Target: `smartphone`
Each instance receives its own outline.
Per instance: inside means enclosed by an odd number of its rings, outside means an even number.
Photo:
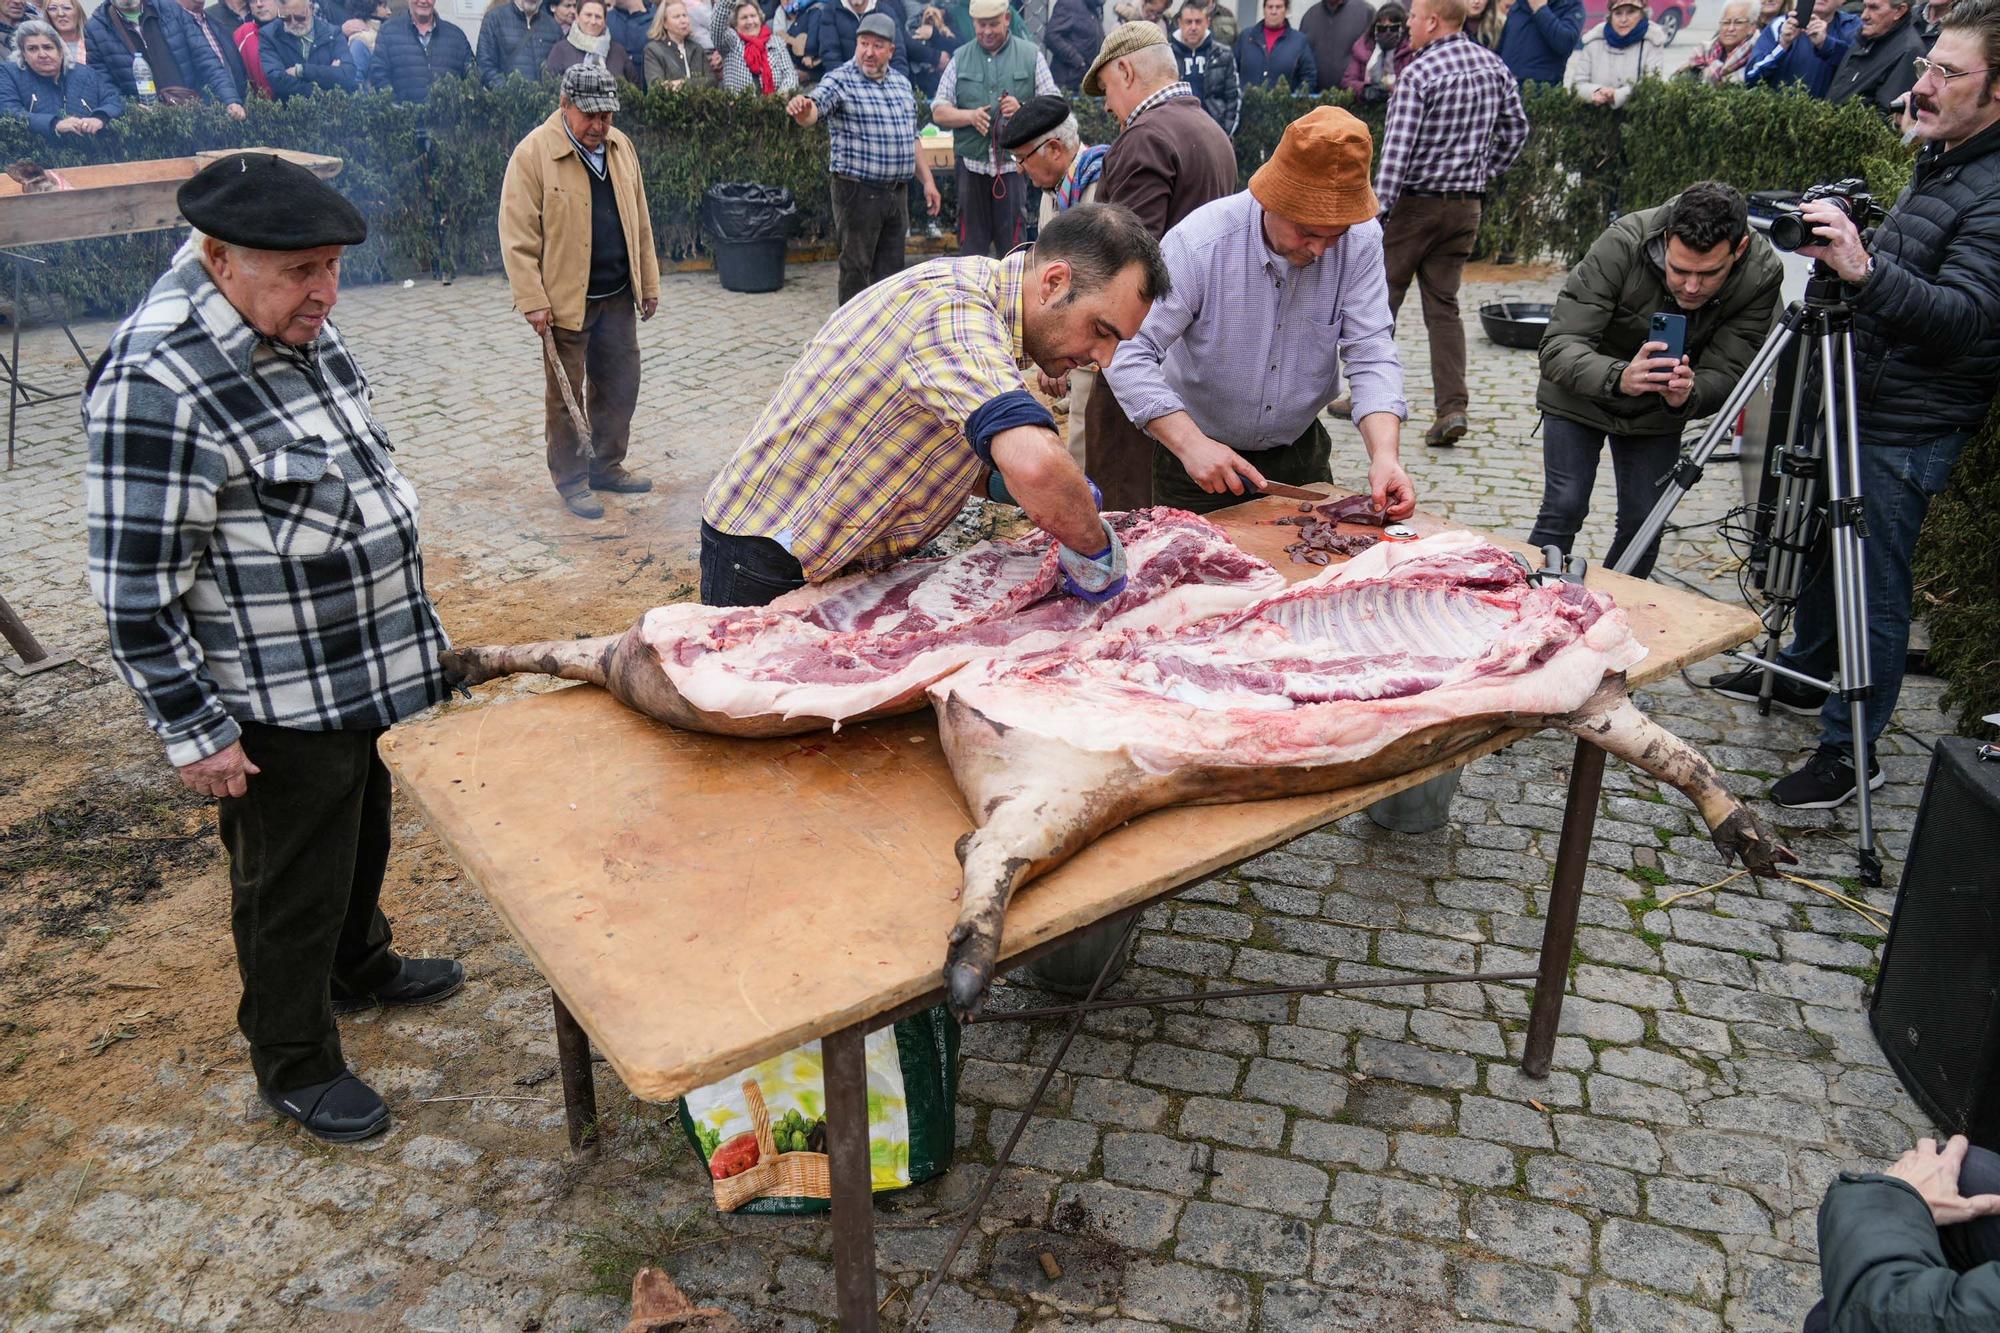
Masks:
[[[1669,358],[1677,364],[1684,355],[1687,323],[1685,315],[1678,313],[1660,312],[1654,314],[1649,321],[1648,342],[1664,343],[1667,348],[1657,356]]]
[[[1814,0],[1798,0],[1795,9],[1794,18],[1800,33],[1804,33],[1814,18],[1816,6]]]

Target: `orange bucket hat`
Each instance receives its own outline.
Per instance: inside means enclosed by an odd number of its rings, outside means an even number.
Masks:
[[[1374,144],[1366,126],[1349,112],[1336,107],[1318,107],[1288,125],[1275,152],[1252,176],[1247,187],[1260,206],[1294,224],[1311,227],[1347,226],[1366,221],[1378,215],[1379,207],[1369,181]]]

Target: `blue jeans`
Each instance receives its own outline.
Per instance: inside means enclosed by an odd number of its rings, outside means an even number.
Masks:
[[[700,602],[711,607],[762,606],[807,583],[798,561],[778,543],[768,538],[723,533],[702,522],[700,532]]]
[[[1862,445],[1860,472],[1866,533],[1863,556],[1868,618],[1868,656],[1873,689],[1864,710],[1871,748],[1886,728],[1893,713],[1902,683],[1913,601],[1912,558],[1930,500],[1943,490],[1970,434],[1961,432],[1915,446]],[[1818,561],[1799,597],[1792,643],[1778,656],[1781,664],[1823,680],[1831,678],[1839,665],[1831,558]],[[1837,694],[1830,694],[1822,710],[1821,744],[1851,756],[1854,741],[1849,704]]]
[[[1606,568],[1615,563],[1657,502],[1665,479],[1679,460],[1680,434],[1644,435],[1610,434],[1559,415],[1543,414],[1545,481],[1541,508],[1529,542],[1537,547],[1556,545],[1566,556],[1587,515],[1602,451],[1608,437],[1616,486],[1617,509],[1613,544],[1601,562]],[[1635,565],[1632,573],[1641,579],[1650,575],[1657,553],[1657,540]]]

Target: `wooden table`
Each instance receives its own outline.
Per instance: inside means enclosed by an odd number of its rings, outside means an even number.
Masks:
[[[867,1031],[941,1001],[940,968],[961,879],[952,844],[970,825],[927,712],[803,737],[756,741],[683,733],[631,712],[596,687],[576,687],[397,727],[382,743],[386,762],[550,983],[572,1143],[583,1144],[595,1113],[587,1043],[593,1039],[634,1096],[663,1102],[816,1037],[822,1039],[827,1085],[836,1269],[843,1329],[875,1329],[873,1240],[864,1111],[863,1039]],[[1468,750],[1400,778],[1327,794],[1156,812],[1108,835],[1022,891],[1008,911],[1002,956],[1011,962],[1530,734],[1506,729]],[[1548,1072],[1599,797],[1602,752],[1588,746],[1573,769],[1523,1063],[1530,1076]],[[1749,610],[1598,570],[1587,579],[1623,606],[1649,656],[1628,674],[1636,686],[1753,638],[1760,624]],[[1214,516],[1239,544],[1298,579],[1316,572],[1282,555],[1297,530],[1268,520],[1295,511],[1291,502],[1265,499]]]

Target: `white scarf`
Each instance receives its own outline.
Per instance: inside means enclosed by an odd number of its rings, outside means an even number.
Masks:
[[[569,43],[587,55],[597,55],[600,64],[608,61],[608,52],[611,39],[608,28],[594,38],[583,33],[579,25],[573,22],[567,35]]]

